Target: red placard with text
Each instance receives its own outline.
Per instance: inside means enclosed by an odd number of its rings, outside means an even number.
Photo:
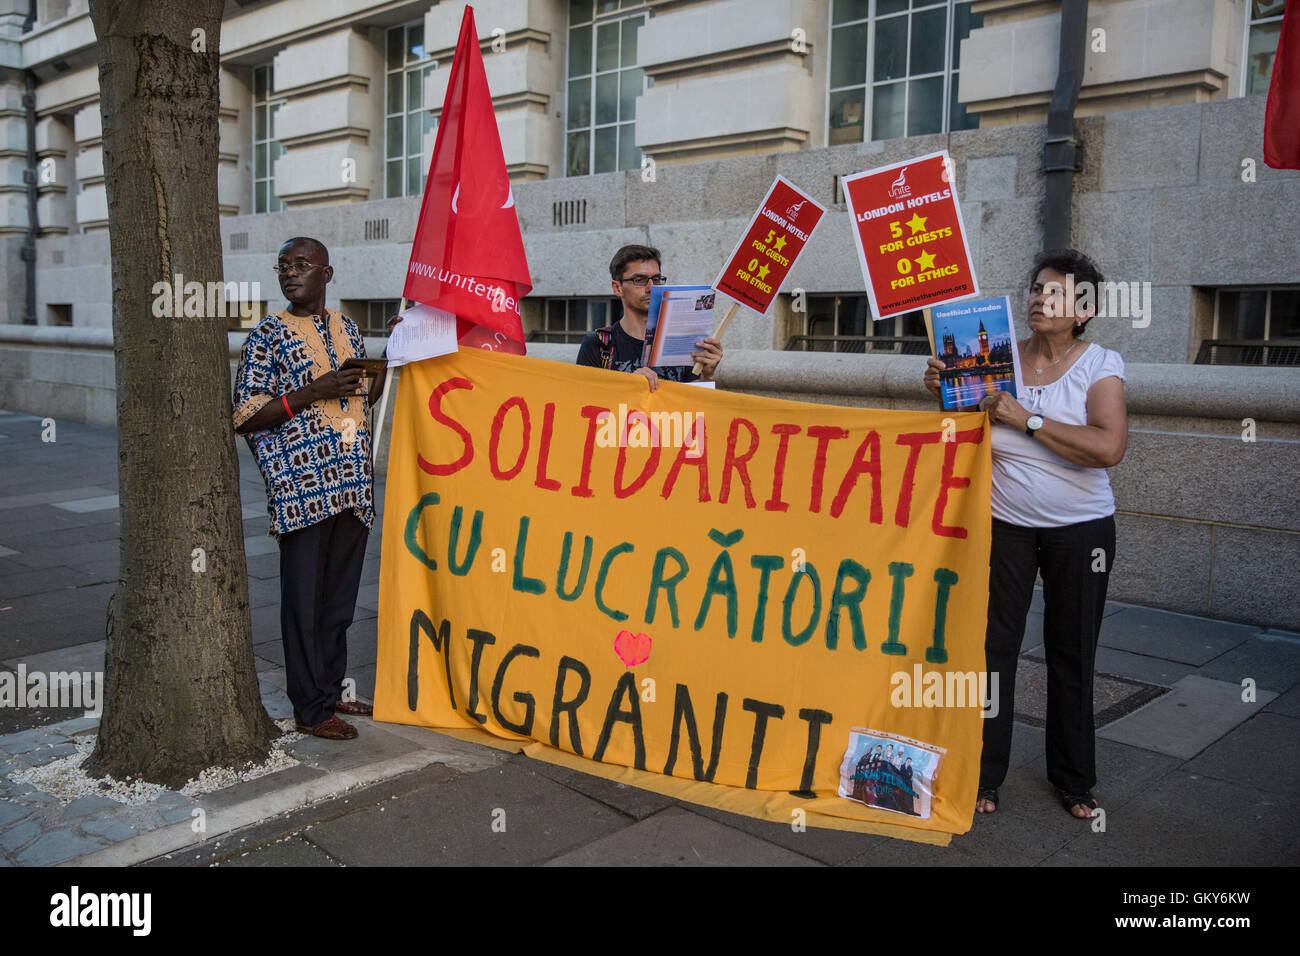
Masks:
[[[844,178],[843,183],[854,226],[854,236],[873,313],[879,319],[979,294],[952,176],[951,161],[945,150]]]
[[[826,212],[825,208],[782,177],[778,175],[714,284],[715,289],[761,314],[766,314],[799,254]]]

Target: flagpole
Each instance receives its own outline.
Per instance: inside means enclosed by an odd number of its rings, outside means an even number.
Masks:
[[[372,467],[377,467],[379,459],[387,407],[390,394],[396,386],[400,366],[394,366],[389,377],[392,381],[387,381],[382,395],[375,430],[375,439],[372,445]],[[399,314],[407,309],[407,301],[404,296],[400,301]]]
[[[739,303],[733,301],[713,337],[720,341],[728,326],[739,308]],[[701,362],[696,362],[692,371],[698,377],[701,373],[703,368]]]

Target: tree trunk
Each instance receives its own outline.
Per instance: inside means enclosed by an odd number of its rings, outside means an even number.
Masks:
[[[90,10],[98,42],[104,162],[111,242],[121,521],[121,570],[107,625],[105,705],[97,745],[86,767],[94,774],[136,778],[176,787],[211,765],[230,766],[265,759],[275,728],[261,704],[253,658],[238,476],[231,411],[227,323],[223,315],[155,317],[156,283],[202,283],[206,303],[208,284],[222,280],[222,252],[218,222],[219,38],[223,0],[91,0]]]

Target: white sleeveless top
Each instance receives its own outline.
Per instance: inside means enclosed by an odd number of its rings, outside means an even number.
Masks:
[[[992,516],[1004,522],[1025,527],[1060,527],[1113,515],[1115,505],[1106,470],[1069,463],[1020,429],[997,423],[991,429],[992,461]],[[1119,353],[1091,343],[1060,380],[1044,386],[1025,386],[1020,402],[1030,413],[1071,425],[1087,425],[1086,395],[1093,384],[1111,375],[1125,381],[1125,366]]]

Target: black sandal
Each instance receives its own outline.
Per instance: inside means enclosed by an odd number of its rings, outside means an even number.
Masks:
[[[1071,816],[1077,819],[1089,819],[1100,806],[1090,791],[1081,794],[1071,794],[1060,788],[1056,788],[1056,792],[1064,807]],[[1074,807],[1082,806],[1089,810],[1089,816],[1084,818],[1077,817],[1073,812]]]
[[[995,812],[999,801],[998,789],[994,788],[980,788],[977,792],[977,805],[981,800],[993,803],[994,811],[983,811],[987,813]]]

